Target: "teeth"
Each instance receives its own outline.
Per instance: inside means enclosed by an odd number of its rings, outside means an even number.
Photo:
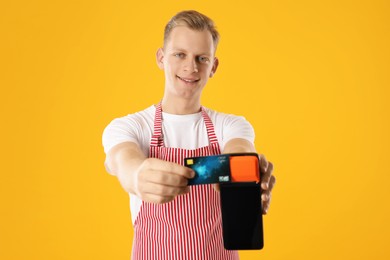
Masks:
[[[186,82],[191,83],[198,81],[196,80],[190,80],[179,77],[180,79]]]

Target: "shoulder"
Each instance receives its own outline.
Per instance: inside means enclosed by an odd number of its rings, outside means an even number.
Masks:
[[[204,108],[206,112],[214,123],[215,124],[224,126],[232,124],[250,124],[246,119],[244,116],[226,113],[221,112],[208,108]]]
[[[225,144],[229,141],[233,139],[238,138],[245,139],[253,143],[254,141],[255,135],[253,127],[250,123],[245,117],[233,114],[224,113],[220,112],[207,108],[205,110],[209,116],[214,125],[215,130],[216,134],[221,142],[222,148],[223,149]]]
[[[124,142],[129,141],[134,142],[140,145],[144,143],[148,139],[153,127],[153,121],[155,109],[153,105],[141,111],[121,117],[116,118],[111,121],[105,128],[103,132],[102,138],[104,147],[106,152],[110,149],[115,145]]]

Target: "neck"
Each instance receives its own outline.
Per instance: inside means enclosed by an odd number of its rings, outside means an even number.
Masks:
[[[165,96],[162,100],[162,110],[166,113],[180,115],[193,114],[199,112],[201,107],[199,99],[195,100],[191,100],[178,98],[169,98]]]

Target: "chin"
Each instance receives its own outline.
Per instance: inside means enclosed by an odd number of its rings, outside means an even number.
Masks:
[[[200,98],[199,97],[201,93],[202,92],[198,89],[199,90],[181,90],[183,89],[175,91],[174,95],[178,98],[189,100],[196,98]]]

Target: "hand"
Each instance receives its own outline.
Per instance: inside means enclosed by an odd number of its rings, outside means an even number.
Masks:
[[[276,182],[276,178],[272,175],[273,169],[273,165],[272,163],[267,161],[264,155],[259,155],[260,161],[260,168],[261,174],[260,172],[261,182],[262,193],[261,197],[263,210],[263,214],[267,214],[270,205],[271,199],[271,193],[274,186]]]
[[[154,158],[146,158],[134,173],[133,185],[136,195],[144,201],[154,203],[164,203],[169,202],[176,198],[179,194],[184,194],[189,192],[188,181],[189,178],[193,178],[195,174],[191,169],[178,164],[161,160]]]

